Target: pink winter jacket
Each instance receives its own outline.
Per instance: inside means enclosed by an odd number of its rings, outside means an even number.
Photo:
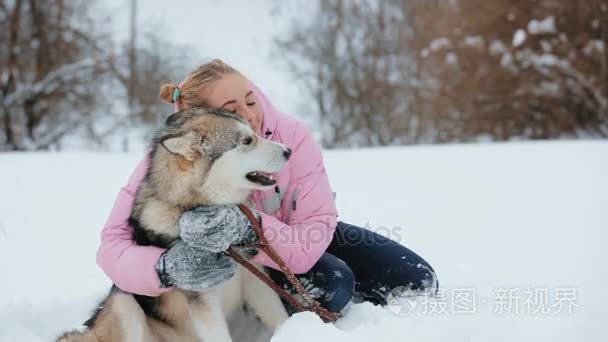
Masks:
[[[258,101],[262,106],[264,114],[261,136],[267,139],[285,144],[294,151],[285,169],[276,175],[277,188],[264,191],[256,191],[251,195],[249,204],[254,206],[260,213],[264,233],[270,243],[294,273],[305,273],[317,262],[332,240],[337,221],[337,211],[323,161],[321,148],[314,140],[309,130],[299,121],[275,109],[267,98],[257,87],[253,86]],[[132,228],[127,222],[133,207],[135,194],[145,175],[149,162],[147,157],[136,168],[126,185],[120,190],[109,217],[101,233],[101,242],[97,255],[97,263],[116,286],[128,292],[151,296],[157,296],[172,288],[161,288],[155,266],[164,249],[153,246],[138,246],[132,239]],[[278,268],[266,254],[260,252],[253,260],[272,268]]]

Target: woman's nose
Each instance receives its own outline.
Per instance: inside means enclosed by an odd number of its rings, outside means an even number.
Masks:
[[[254,113],[250,110],[248,108],[244,108],[241,112],[241,115],[244,119],[250,123],[251,123],[254,121],[255,117]]]

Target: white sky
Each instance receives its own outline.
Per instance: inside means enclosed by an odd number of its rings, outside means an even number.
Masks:
[[[272,40],[279,27],[276,16],[270,15],[277,0],[225,0],[221,1],[199,0],[138,0],[138,25],[160,25],[158,28],[165,38],[171,39],[179,45],[186,45],[195,49],[197,54],[205,58],[220,58],[235,67],[255,82],[265,91],[278,108],[304,118],[306,113],[296,113],[299,103],[297,87],[282,61],[271,59]],[[112,12],[112,18],[117,34],[126,36],[128,32],[129,1],[121,0],[107,0],[102,3]]]

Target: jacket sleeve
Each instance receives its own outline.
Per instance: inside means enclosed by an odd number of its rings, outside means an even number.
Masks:
[[[292,271],[297,274],[306,273],[317,262],[328,247],[332,240],[337,222],[337,211],[328,178],[323,161],[321,147],[314,140],[310,131],[303,124],[299,123],[296,129],[296,134],[291,147],[293,151],[289,164],[291,177],[288,190],[284,196],[282,207],[282,212],[292,212],[288,222],[284,223],[275,217],[260,212],[263,232],[269,243],[284,260]],[[265,253],[260,252],[253,260],[269,267],[279,268]]]
[[[101,242],[97,254],[97,263],[116,286],[125,291],[137,294],[151,296],[158,296],[172,288],[161,288],[160,281],[154,267],[165,250],[154,246],[138,246],[133,239],[133,228],[127,223],[134,205],[135,194],[145,175],[149,164],[149,159],[147,158],[139,164],[130,178],[128,184],[121,189],[115,201],[113,208],[101,234]]]

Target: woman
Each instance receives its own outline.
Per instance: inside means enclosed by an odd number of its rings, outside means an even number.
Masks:
[[[388,292],[399,285],[417,291],[436,290],[437,280],[432,267],[418,255],[400,244],[368,230],[337,221],[337,212],[322,158],[321,148],[313,139],[309,130],[294,118],[276,110],[264,94],[236,70],[219,60],[213,60],[191,72],[179,86],[167,85],[162,87],[160,95],[165,102],[173,103],[176,111],[197,106],[217,108],[234,113],[244,118],[261,137],[282,143],[294,150],[287,167],[275,176],[278,185],[273,190],[253,193],[250,198],[252,207],[258,210],[264,232],[271,244],[314,297],[327,309],[334,312],[342,310],[355,294],[374,303],[385,304]],[[197,230],[199,239],[189,242],[189,246],[165,250],[152,246],[139,246],[134,243],[128,220],[133,204],[134,195],[146,171],[148,161],[144,160],[136,169],[126,186],[122,188],[103,231],[97,258],[98,264],[118,287],[129,292],[149,296],[157,296],[173,287],[204,290],[231,276],[234,266],[221,255],[216,258],[197,258],[208,246],[203,232],[221,229],[243,229],[243,214],[234,206],[222,206],[187,212],[190,219],[180,221],[180,230]],[[270,268],[271,277],[279,284],[289,289],[289,283],[269,257],[260,251],[253,260]],[[181,222],[194,222],[195,226],[185,224]]]

